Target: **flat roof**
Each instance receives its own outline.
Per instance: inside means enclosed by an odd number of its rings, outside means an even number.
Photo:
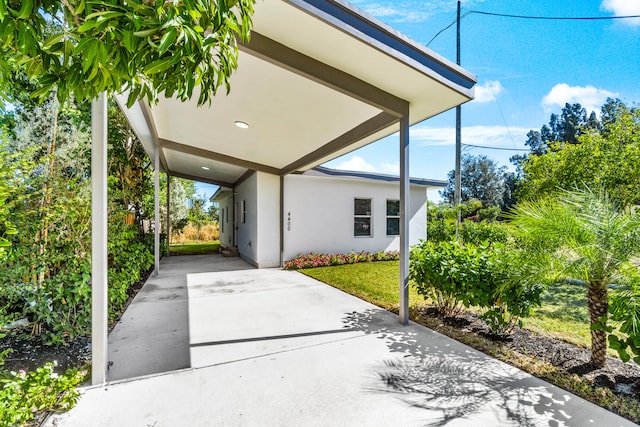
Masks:
[[[317,166],[303,173],[303,175],[310,176],[345,177],[343,178],[356,178],[388,182],[400,182],[400,176],[369,172],[341,170]],[[435,188],[443,188],[448,185],[448,181],[444,180],[440,180],[417,178],[410,178],[410,183],[414,185]]]
[[[255,4],[251,42],[239,45],[238,69],[231,78],[231,92],[227,95],[223,89],[214,97],[211,105],[198,107],[196,100],[183,102],[175,98],[161,98],[156,106],[140,101],[131,108],[126,107],[126,93],[116,97],[131,124],[150,156],[157,147],[160,151],[161,169],[175,176],[231,187],[250,171],[259,171],[282,176],[290,173],[303,172],[398,131],[400,118],[408,116],[410,124],[417,123],[473,99],[476,78],[467,71],[386,25],[343,0],[263,0]],[[250,126],[241,130],[233,124],[241,120]]]

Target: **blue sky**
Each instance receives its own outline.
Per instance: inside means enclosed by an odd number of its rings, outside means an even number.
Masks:
[[[640,103],[640,19],[571,21],[528,20],[470,14],[461,20],[461,65],[477,76],[476,99],[462,107],[462,143],[522,150],[528,130],[537,129],[548,122],[550,113],[559,113],[564,104],[579,102],[589,110],[598,110],[608,97],[618,97],[629,104]],[[353,4],[425,46],[437,33],[455,20],[457,0],[350,0]],[[462,14],[472,11],[534,16],[597,17],[640,15],[640,0],[587,0],[583,1],[533,0],[514,1],[494,0],[467,0],[462,2]],[[450,111],[413,126],[410,135],[410,174],[415,177],[444,179],[454,166],[455,146],[455,112]],[[398,174],[398,136],[392,136],[327,163],[329,167]],[[448,59],[455,61],[456,34],[454,25],[430,43],[429,48]],[[475,155],[484,154],[511,168],[508,158],[518,152],[512,151],[465,148],[463,152]]]

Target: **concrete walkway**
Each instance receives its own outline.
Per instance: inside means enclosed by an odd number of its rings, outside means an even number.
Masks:
[[[182,336],[174,363],[176,368],[185,364],[185,347],[189,350],[189,368],[85,389],[77,407],[65,414],[50,417],[47,426],[357,426],[630,426],[634,424],[562,390],[419,325],[400,326],[395,315],[295,272],[233,268],[229,271],[187,274],[188,344]],[[180,288],[177,271],[203,271],[211,261],[202,257],[194,266],[191,259],[175,257],[162,262],[160,280],[173,275],[170,288]],[[173,307],[154,296],[153,289],[140,293],[149,314],[154,304],[171,313],[185,297],[173,299]],[[158,350],[146,351],[140,345],[138,360],[154,359]],[[122,324],[122,336],[126,336],[126,323],[133,324],[127,313]],[[177,334],[182,329],[167,327],[166,331]],[[133,335],[113,343],[132,340]],[[153,362],[158,370],[163,363]],[[117,362],[126,365],[124,357]]]

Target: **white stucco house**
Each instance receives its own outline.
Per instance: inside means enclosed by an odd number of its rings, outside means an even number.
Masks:
[[[226,249],[236,249],[240,256],[257,267],[276,267],[300,254],[312,252],[319,253],[330,253],[369,252],[399,250],[400,220],[399,177],[373,173],[336,170],[317,166],[303,173],[286,175],[281,186],[278,177],[259,172],[252,173],[232,187],[220,187],[210,200],[219,204],[220,232],[221,246]],[[411,178],[410,183],[409,244],[413,245],[426,237],[426,189],[446,187],[446,181]]]

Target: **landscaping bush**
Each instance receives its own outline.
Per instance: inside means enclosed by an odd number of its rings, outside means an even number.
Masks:
[[[17,318],[27,317],[35,325],[34,332],[41,333],[45,344],[60,344],[90,333],[91,315],[91,269],[88,231],[84,231],[81,239],[71,242],[64,238],[64,233],[56,233],[56,239],[50,239],[48,251],[42,251],[40,246],[26,238],[15,239],[4,268],[0,269],[0,323],[4,324]],[[109,315],[112,320],[128,298],[128,288],[140,279],[141,272],[148,270],[153,264],[153,254],[140,238],[136,225],[128,225],[114,213],[109,225],[108,247],[109,251],[108,275],[109,283]],[[60,227],[68,227],[66,223],[60,222]]]
[[[596,325],[595,327],[602,327],[609,333],[608,337],[609,347],[617,351],[621,359],[626,362],[632,359],[635,363],[640,364],[640,278],[637,271],[627,273],[628,284],[616,285],[610,294],[609,318],[618,326],[614,329],[611,323],[605,323],[609,326]]]
[[[109,316],[112,321],[129,297],[128,291],[130,287],[141,279],[141,275],[152,267],[154,262],[153,247],[153,233],[146,234],[144,240],[140,238],[137,226],[128,224],[116,217],[110,226],[108,242],[109,257],[108,280]]]
[[[432,242],[437,242],[450,241],[455,240],[456,230],[455,223],[450,223],[442,219],[440,220],[432,220],[427,223],[427,239]]]
[[[362,252],[358,253],[352,252],[348,254],[320,254],[316,253],[302,254],[291,260],[285,261],[284,269],[291,270],[349,264],[353,264],[362,262],[385,261],[399,260],[399,251],[380,251],[373,253]]]
[[[28,373],[24,371],[16,372],[10,372],[2,368],[4,362],[3,357],[7,354],[6,350],[0,356],[0,402],[0,427],[9,427],[21,425],[34,418],[36,411],[65,411],[75,406],[79,397],[76,387],[85,379],[87,372],[70,369],[61,375],[54,372],[55,364],[49,363]]]
[[[508,251],[504,244],[485,245],[461,244],[457,242],[443,242],[435,243],[424,241],[411,250],[410,277],[418,293],[433,301],[436,308],[444,315],[455,315],[464,307],[478,306],[482,312],[482,316],[494,332],[502,334],[510,331],[520,318],[529,315],[532,307],[539,304],[543,287],[532,280],[527,280],[517,266],[517,256],[512,248]]]
[[[499,223],[489,222],[481,221],[483,222],[464,221],[460,231],[460,235],[464,243],[476,245],[478,246],[484,243],[507,243],[509,236],[507,226]]]

